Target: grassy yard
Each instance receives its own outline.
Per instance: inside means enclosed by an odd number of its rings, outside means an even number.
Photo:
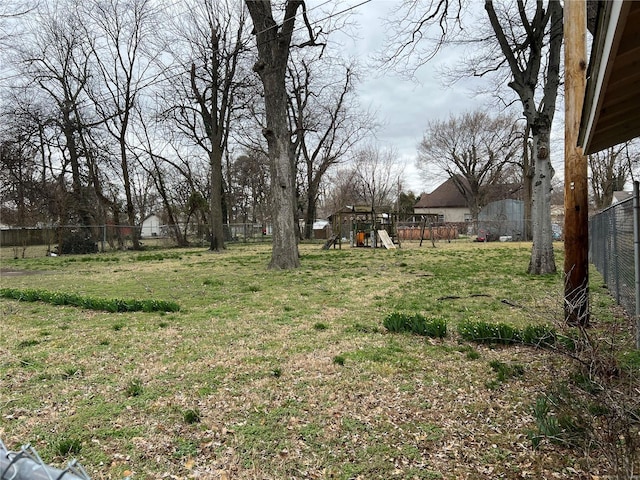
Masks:
[[[108,312],[47,303],[0,299],[0,437],[11,449],[29,441],[46,461],[59,465],[76,457],[94,480],[123,478],[282,479],[288,478],[393,479],[589,478],[605,472],[600,451],[587,451],[544,440],[534,450],[530,434],[537,429],[533,409],[538,397],[572,376],[572,363],[565,357],[532,347],[488,345],[462,342],[455,327],[467,319],[508,323],[519,328],[532,324],[551,324],[561,320],[562,275],[535,277],[525,274],[531,247],[526,243],[480,244],[462,243],[427,246],[407,245],[396,251],[363,249],[321,250],[319,245],[301,245],[302,267],[294,271],[269,271],[270,245],[231,245],[225,253],[214,254],[200,248],[91,255],[13,259],[12,250],[2,250],[2,288],[39,289],[102,299],[164,300],[179,304],[179,312]],[[444,339],[386,332],[384,318],[397,312],[447,320],[448,332]],[[592,310],[601,323],[616,323],[612,303],[593,274]],[[501,375],[496,365],[513,366],[512,374]],[[617,342],[631,341],[623,327]],[[558,244],[556,263],[562,268],[562,249]]]

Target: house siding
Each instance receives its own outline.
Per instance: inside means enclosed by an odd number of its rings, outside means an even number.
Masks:
[[[470,211],[468,208],[460,207],[452,207],[448,208],[444,207],[436,208],[414,207],[414,213],[417,215],[427,215],[427,214],[444,216],[444,223],[461,223],[466,221]]]

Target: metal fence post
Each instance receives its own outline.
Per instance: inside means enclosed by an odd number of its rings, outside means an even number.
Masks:
[[[615,287],[615,295],[616,303],[620,305],[620,271],[618,261],[618,232],[617,223],[615,217],[612,223],[612,244],[613,242],[612,251],[614,265],[613,268]]]
[[[635,292],[635,312],[636,348],[640,350],[640,184],[638,181],[634,181],[633,196],[633,208],[634,214],[633,218],[634,250]]]

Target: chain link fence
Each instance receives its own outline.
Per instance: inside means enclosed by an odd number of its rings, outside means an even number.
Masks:
[[[592,217],[589,223],[589,251],[590,260],[604,278],[605,284],[616,301],[633,318],[636,314],[636,265],[639,260],[636,252],[637,240],[637,230],[634,226],[635,211],[634,204],[636,197],[615,204]],[[637,188],[635,193],[637,197]]]
[[[0,480],[90,480],[90,477],[82,467],[74,461],[70,462],[65,469],[58,469],[51,466],[42,460],[35,449],[29,444],[22,446],[19,451],[9,451],[0,439]]]
[[[87,227],[73,226],[64,226],[9,228],[0,228],[0,247],[11,249],[14,258],[56,255],[68,253],[96,253],[132,249],[135,235],[143,248],[169,248],[179,246],[189,246],[208,247],[210,240],[205,232],[191,232],[184,234],[179,229],[166,225],[159,225],[151,232],[144,230],[139,226],[119,225],[100,225]],[[241,223],[224,225],[226,243],[242,243],[270,241],[269,231],[260,224]]]

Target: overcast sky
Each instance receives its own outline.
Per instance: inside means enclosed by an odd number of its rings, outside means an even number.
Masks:
[[[378,120],[384,124],[378,134],[377,140],[382,147],[393,147],[405,169],[405,183],[407,188],[418,194],[424,191],[431,191],[442,181],[442,177],[435,177],[429,181],[422,179],[415,168],[418,144],[421,140],[428,122],[437,119],[446,119],[452,114],[459,114],[482,105],[485,100],[474,96],[471,92],[472,86],[468,82],[445,88],[437,73],[443,64],[457,61],[449,50],[439,55],[429,64],[417,70],[415,80],[378,68],[368,69],[357,89],[362,106],[371,108],[378,113]],[[354,9],[353,19],[358,25],[357,34],[359,38],[346,38],[339,40],[345,43],[346,51],[352,51],[365,64],[371,64],[372,56],[383,47],[386,35],[384,21],[402,2],[394,0],[374,0]],[[350,4],[356,5],[362,1],[353,0]]]
[[[478,108],[485,108],[494,102],[490,98],[477,96],[473,92],[481,87],[482,79],[472,78],[448,87],[443,85],[439,73],[443,65],[459,63],[462,51],[450,48],[439,53],[434,60],[416,71],[417,81],[377,68],[368,71],[357,88],[362,105],[377,111],[379,121],[385,123],[378,136],[378,143],[384,147],[390,146],[394,148],[405,168],[405,187],[418,194],[424,191],[430,192],[443,181],[442,177],[435,175],[428,180],[422,179],[415,167],[417,147],[430,120],[445,120],[451,115],[456,115]],[[384,22],[401,4],[401,0],[373,0],[368,3],[354,7],[352,20],[358,24],[357,34],[360,38],[333,37],[333,41],[344,43],[345,51],[352,52],[365,64],[383,45],[386,34]],[[562,174],[562,144],[559,149],[551,147],[557,176]],[[555,138],[562,135],[562,112],[558,110],[554,124]],[[483,19],[482,2],[473,5],[478,18]],[[350,0],[344,5],[359,5],[363,0]],[[332,44],[332,35],[328,40]],[[559,98],[558,106],[562,107]]]

